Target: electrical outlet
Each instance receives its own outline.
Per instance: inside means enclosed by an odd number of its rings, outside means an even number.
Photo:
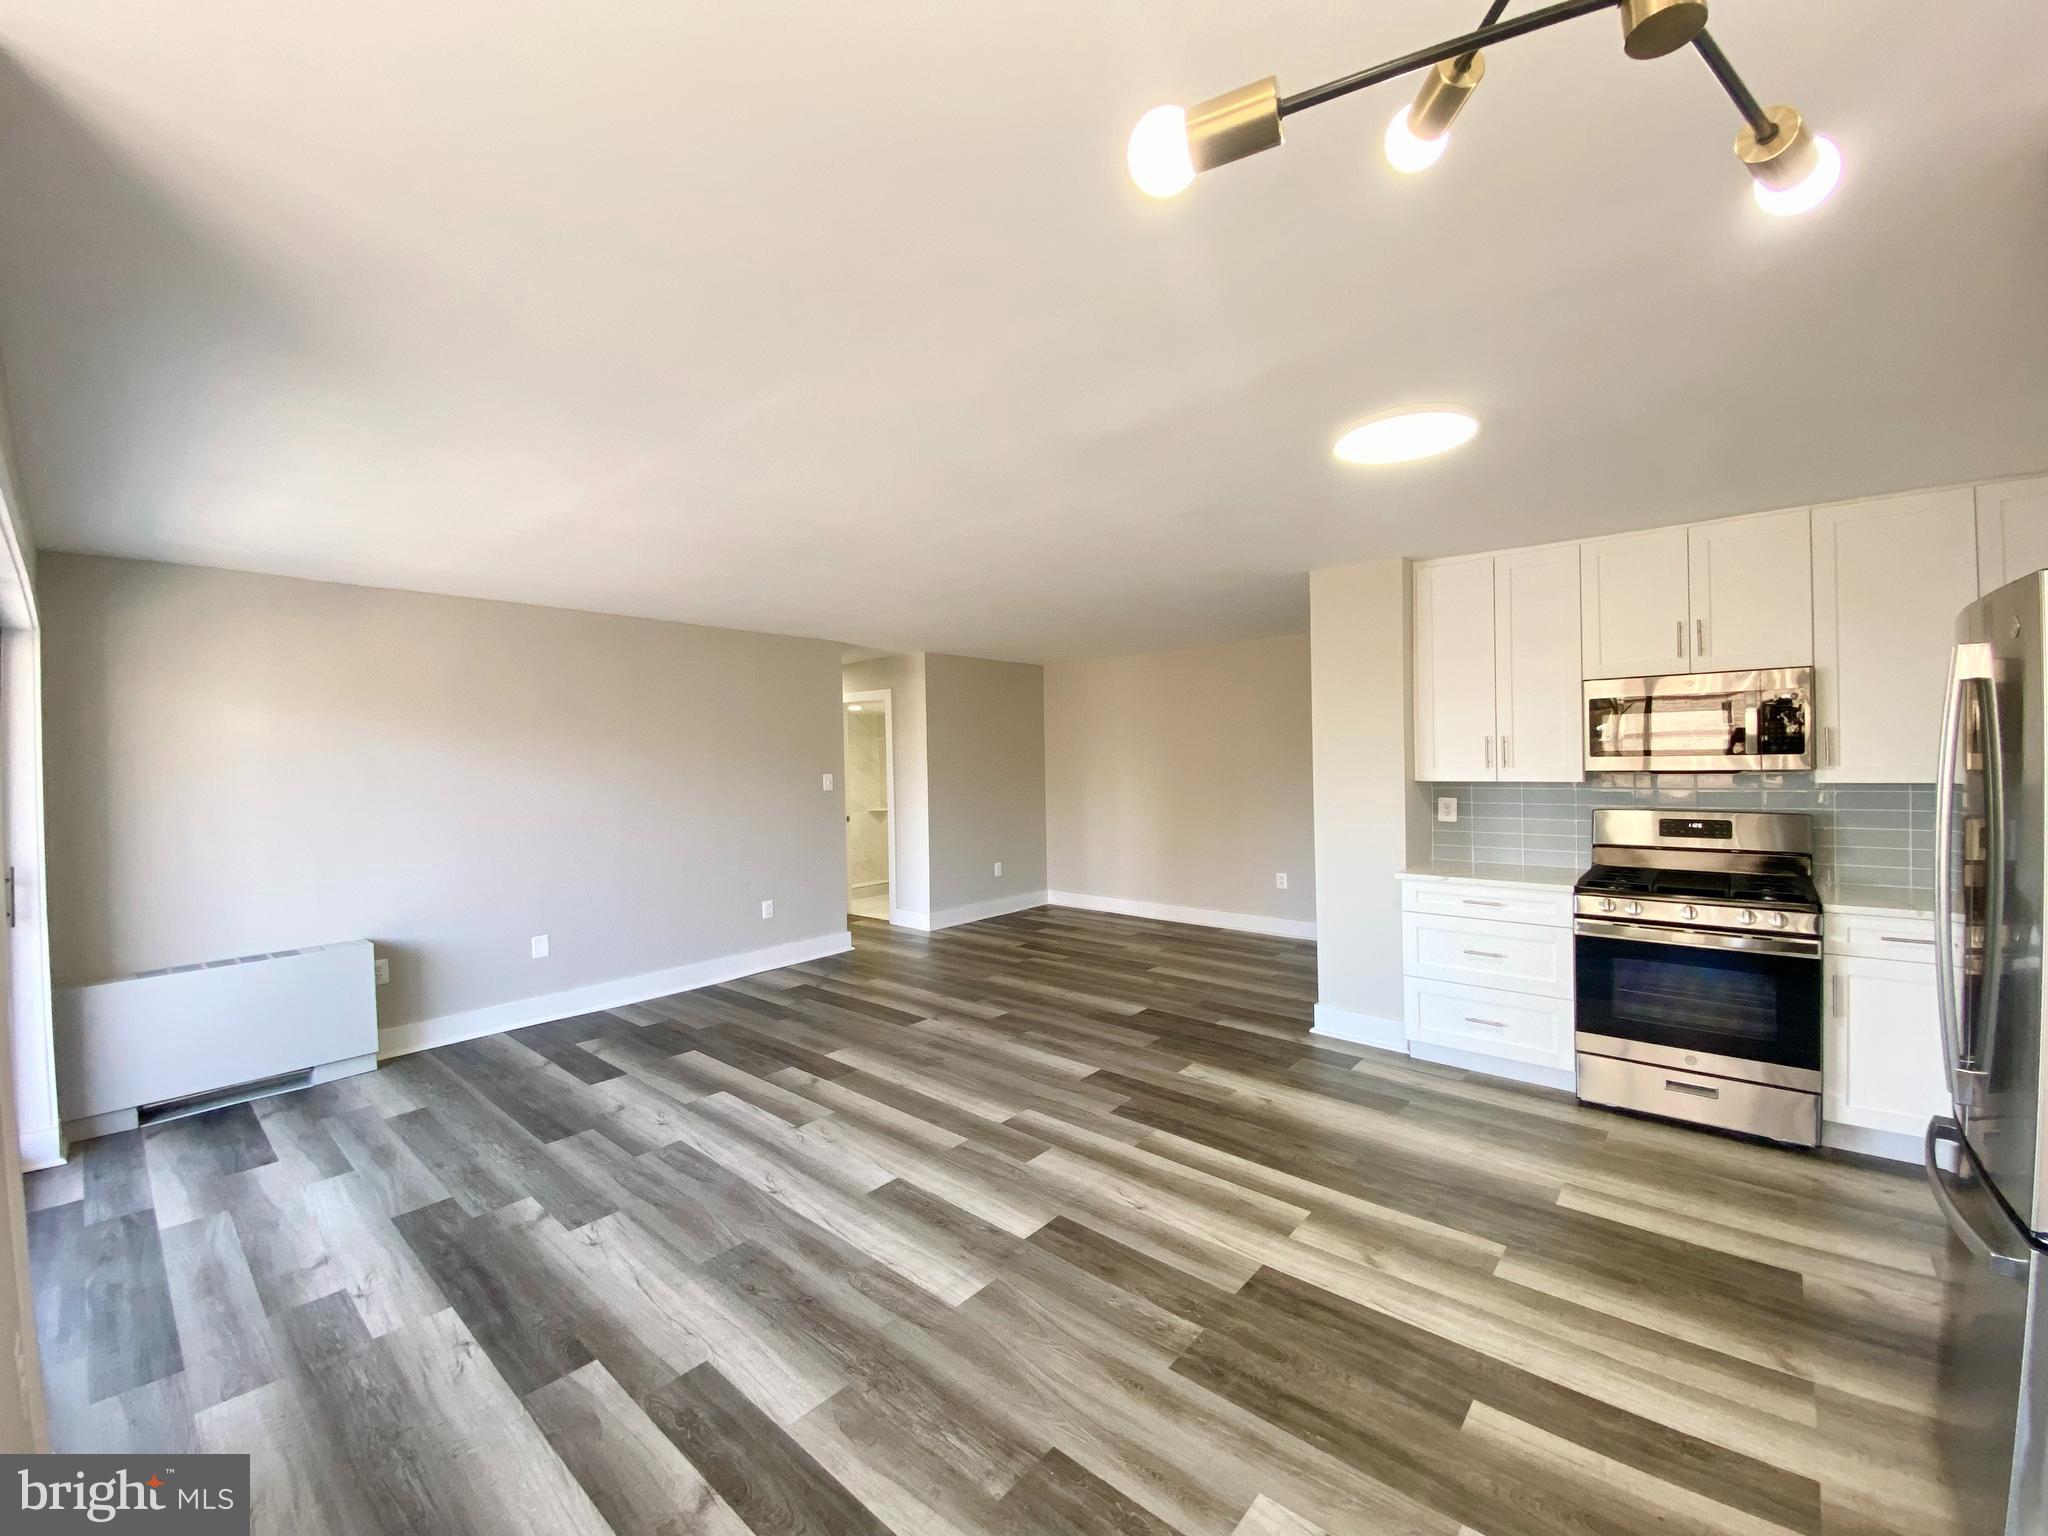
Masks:
[[[388,957],[377,957],[374,962],[374,983],[379,986],[388,984],[390,980],[390,962]]]
[[[1003,865],[1002,861],[995,861],[993,865],[993,873],[995,877],[1001,877],[1003,873]]]
[[[1439,797],[1436,801],[1436,817],[1439,822],[1454,823],[1458,820],[1458,800],[1454,797]]]
[[[763,920],[773,919],[774,913],[774,903],[772,899],[762,901],[760,905],[760,915]]]
[[[834,774],[827,772],[822,775],[822,790],[828,792],[832,790],[834,786]]]
[[[1284,872],[1279,872],[1275,874],[1275,883],[1276,889],[1284,890],[1288,889],[1288,875]]]
[[[536,960],[547,958],[550,953],[550,937],[544,934],[532,937],[530,944],[531,957]]]

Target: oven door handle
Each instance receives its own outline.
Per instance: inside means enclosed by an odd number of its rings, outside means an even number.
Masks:
[[[1630,942],[1787,957],[1820,959],[1822,944],[1817,938],[1670,928],[1581,917],[1574,921],[1574,934]]]

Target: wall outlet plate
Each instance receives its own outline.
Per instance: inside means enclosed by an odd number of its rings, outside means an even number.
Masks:
[[[995,861],[993,865],[993,873],[995,877],[1001,877],[1003,873],[1003,863],[1000,861]]]
[[[1282,871],[1275,874],[1275,889],[1284,890],[1288,889],[1288,875]]]
[[[822,790],[828,792],[832,790],[834,786],[834,774],[827,772],[822,775]]]
[[[546,934],[534,936],[530,942],[530,951],[532,959],[540,959],[547,958],[550,953],[550,937]]]
[[[388,957],[377,957],[374,961],[374,984],[380,986],[390,983],[390,962]]]
[[[773,919],[774,913],[774,903],[772,899],[762,901],[760,905],[760,915],[763,920]]]
[[[1436,801],[1436,817],[1439,822],[1454,823],[1458,820],[1458,800],[1454,797],[1439,797]]]

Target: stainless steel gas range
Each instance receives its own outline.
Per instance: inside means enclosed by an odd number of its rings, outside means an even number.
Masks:
[[[1578,1098],[1585,1101],[1809,1147],[1819,1143],[1822,1052],[1822,909],[1811,875],[1811,823],[1802,815],[1754,812],[1720,814],[1622,809],[1593,812],[1593,864],[1575,886],[1574,951]]]

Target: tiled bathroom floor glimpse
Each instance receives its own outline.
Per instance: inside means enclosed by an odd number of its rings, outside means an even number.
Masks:
[[[1816,875],[1851,885],[1930,890],[1933,879],[1934,786],[1816,784],[1808,774],[1751,773],[1731,775],[1614,774],[1593,776],[1581,784],[1435,784],[1431,796],[1458,800],[1458,821],[1433,823],[1432,858],[1438,862],[1578,869],[1590,862],[1591,812],[1598,807],[1659,806],[1695,809],[1793,811],[1813,816]]]

